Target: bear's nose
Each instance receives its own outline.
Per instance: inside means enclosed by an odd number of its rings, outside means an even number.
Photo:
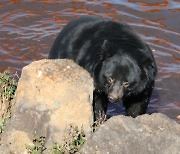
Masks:
[[[110,96],[108,96],[108,100],[111,102],[114,102],[114,99]]]

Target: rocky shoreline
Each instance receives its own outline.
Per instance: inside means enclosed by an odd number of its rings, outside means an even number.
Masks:
[[[48,149],[53,146],[54,143],[62,144],[64,140],[64,136],[68,135],[68,130],[70,125],[75,127],[82,128],[86,136],[87,140],[78,153],[84,153],[91,154],[95,153],[99,154],[110,153],[127,154],[131,153],[144,154],[167,154],[171,153],[176,154],[180,153],[180,125],[163,114],[157,113],[150,115],[145,114],[136,118],[133,118],[121,115],[112,117],[105,122],[93,134],[91,127],[93,123],[92,98],[93,100],[93,81],[88,72],[70,60],[48,60],[44,60],[36,61],[23,68],[21,77],[19,81],[14,100],[15,104],[10,122],[1,136],[0,153],[6,154],[13,153],[28,153],[26,145],[30,145],[33,146],[33,138],[36,136],[44,136],[44,146]],[[44,150],[43,153],[52,153],[47,150]]]

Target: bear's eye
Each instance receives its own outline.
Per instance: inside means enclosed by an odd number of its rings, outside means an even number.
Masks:
[[[107,77],[107,80],[109,84],[111,84],[115,81],[110,77]]]
[[[122,85],[123,87],[127,88],[129,86],[129,82],[125,81],[127,82],[123,82]]]

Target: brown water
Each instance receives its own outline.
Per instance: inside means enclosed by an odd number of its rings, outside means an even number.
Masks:
[[[22,67],[30,63],[35,60],[46,58],[49,51],[56,36],[62,28],[69,20],[82,15],[98,15],[104,18],[108,18],[114,20],[118,20],[126,22],[132,26],[150,46],[153,50],[158,67],[158,75],[154,91],[148,111],[149,113],[156,112],[161,112],[180,123],[176,117],[180,114],[180,48],[179,44],[180,40],[180,3],[176,0],[95,0],[39,0],[26,0],[22,1],[18,0],[0,0],[0,70],[1,72],[6,69],[12,69],[10,70],[21,72]],[[108,110],[109,114],[118,114],[124,111],[117,111],[122,105],[113,106],[115,105],[110,105]]]

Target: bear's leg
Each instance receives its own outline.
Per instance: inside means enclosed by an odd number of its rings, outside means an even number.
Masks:
[[[106,114],[108,103],[108,99],[106,95],[102,92],[98,92],[97,90],[94,90],[93,95],[93,107],[94,117],[94,121],[95,121],[101,118]]]
[[[126,112],[128,116],[134,117],[134,118],[138,116],[146,113],[147,107],[150,100],[151,95],[152,91],[152,88],[149,89],[144,91],[140,94],[133,96],[128,97],[123,100],[123,103],[126,109]]]

